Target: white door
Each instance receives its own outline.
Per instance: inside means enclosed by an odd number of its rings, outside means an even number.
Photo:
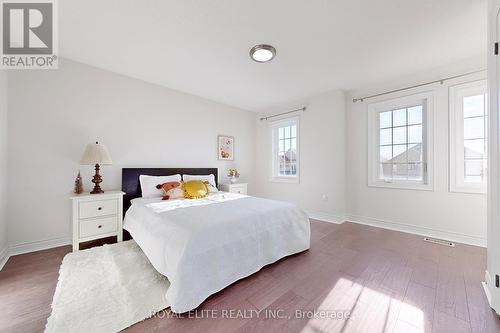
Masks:
[[[485,276],[485,291],[492,307],[496,312],[500,314],[500,218],[500,119],[499,115],[500,77],[500,56],[495,53],[495,44],[499,41],[500,35],[500,0],[489,0],[488,15],[489,22],[488,45],[488,83],[490,96],[489,111],[489,132],[488,134],[491,139],[489,143],[488,168],[488,218],[487,241],[487,270]]]

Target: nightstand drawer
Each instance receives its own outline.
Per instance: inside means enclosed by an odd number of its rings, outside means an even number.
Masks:
[[[89,237],[101,234],[107,234],[105,233],[115,232],[117,229],[117,217],[110,217],[108,218],[104,218],[92,220],[88,220],[80,221],[79,226],[79,237],[82,238]]]
[[[79,219],[93,218],[103,216],[112,215],[116,215],[118,211],[118,200],[114,199],[108,200],[90,201],[84,202],[80,202],[79,207]]]
[[[244,185],[240,186],[234,185],[232,187],[231,185],[230,192],[234,193],[245,194],[246,194],[246,186]]]
[[[232,184],[225,183],[227,184],[222,183],[221,185],[220,183],[220,188],[223,192],[224,191],[232,193],[237,193],[246,195],[247,193],[247,183],[230,183]]]

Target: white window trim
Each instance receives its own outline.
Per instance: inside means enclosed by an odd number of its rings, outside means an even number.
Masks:
[[[270,182],[291,183],[299,183],[300,177],[300,117],[289,117],[271,122],[270,122],[269,126],[271,134],[271,143],[272,147],[271,152],[271,169]],[[279,164],[277,160],[277,152],[278,148],[277,146],[278,140],[274,140],[277,134],[275,129],[289,124],[293,124],[297,126],[296,151],[297,162],[296,171],[296,176],[278,176],[276,171]]]
[[[374,103],[368,105],[368,187],[376,187],[400,189],[419,190],[434,191],[434,166],[433,162],[434,158],[434,154],[433,133],[434,129],[433,125],[434,119],[434,98],[432,92],[425,92]],[[424,106],[422,115],[424,124],[423,128],[423,134],[426,143],[424,160],[426,171],[426,183],[411,181],[407,181],[389,182],[379,179],[379,134],[379,113],[386,111],[410,106],[421,102],[424,101]]]
[[[473,90],[482,91],[485,86],[487,89],[487,80],[484,79],[455,85],[449,88],[449,156],[449,192],[481,194],[486,194],[487,190],[487,186],[486,182],[480,183],[465,183],[462,178],[458,177],[459,174],[463,174],[463,130],[457,130],[463,128],[463,112],[462,103],[459,99],[462,95],[461,90]]]

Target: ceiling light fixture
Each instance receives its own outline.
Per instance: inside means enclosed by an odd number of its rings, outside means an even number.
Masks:
[[[261,44],[253,47],[250,51],[250,56],[254,61],[262,63],[267,62],[271,60],[275,57],[276,53],[276,49],[273,46],[265,44]]]

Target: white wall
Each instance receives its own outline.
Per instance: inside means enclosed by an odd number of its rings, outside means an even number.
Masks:
[[[442,70],[393,81],[388,84],[381,84],[347,95],[347,142],[351,148],[347,148],[347,208],[349,220],[406,231],[461,241],[485,246],[486,242],[486,195],[454,193],[449,192],[448,143],[448,90],[450,85],[485,78],[487,74],[472,75],[465,78],[448,81],[444,85],[437,84],[373,99],[363,102],[353,103],[352,98],[375,92],[407,86],[459,73],[467,72],[465,68],[455,68],[449,65],[446,69],[448,73]],[[432,91],[435,97],[434,120],[434,192],[367,187],[367,103],[375,102],[424,91]],[[475,68],[484,68],[480,62]]]
[[[390,80],[345,94],[340,91],[330,92],[287,107],[267,111],[263,114],[273,114],[303,105],[308,107],[306,112],[300,114],[300,184],[270,182],[270,137],[269,122],[257,120],[256,173],[255,193],[260,196],[294,202],[315,218],[339,222],[346,220],[414,233],[428,235],[482,246],[486,245],[486,195],[478,194],[450,193],[449,189],[448,112],[448,90],[451,85],[485,78],[485,72],[433,85],[372,99],[361,103],[352,103],[352,98],[404,87],[445,77],[485,68],[484,58],[475,58],[427,72]],[[435,99],[434,120],[434,191],[425,191],[367,187],[367,104],[423,91],[433,91]],[[328,196],[328,201],[321,200],[324,193]]]
[[[332,91],[286,107],[269,110],[265,114],[272,114],[305,104],[308,110],[300,115],[300,184],[270,182],[270,139],[269,122],[259,120],[255,114],[74,62],[65,59],[57,71],[13,71],[9,76],[8,95],[8,165],[9,179],[8,242],[15,251],[68,242],[71,234],[69,196],[77,170],[82,169],[86,190],[91,188],[92,166],[80,166],[78,162],[86,144],[98,140],[108,146],[114,161],[114,166],[103,167],[104,189],[121,188],[121,167],[218,167],[222,176],[229,167],[237,166],[248,182],[250,194],[294,202],[316,218],[339,222],[345,219],[413,232],[439,236],[476,244],[484,244],[486,232],[486,199],[485,195],[452,193],[448,192],[448,86],[459,82],[485,77],[481,75],[415,90],[414,92],[433,90],[436,97],[435,120],[434,192],[373,188],[367,187],[367,137],[366,102],[353,104],[352,97],[404,86],[464,71],[472,67],[468,64],[463,68],[450,66],[444,71],[438,70],[367,87],[347,95],[341,91]],[[216,138],[218,134],[234,135],[236,140],[236,162],[221,162],[216,160]]]
[[[299,148],[300,154],[300,183],[282,183],[270,181],[271,170],[270,163],[271,151],[271,139],[269,125],[270,121],[261,121],[257,116],[256,176],[255,193],[260,196],[293,202],[305,210],[313,217],[333,221],[343,221],[345,214],[345,94],[341,91],[334,91],[311,98],[303,103],[307,108],[306,112],[298,114],[300,118]],[[275,114],[295,108],[300,105],[289,105],[289,107],[270,110],[265,114]],[[323,200],[323,195],[327,195],[327,200]]]
[[[0,267],[1,269],[3,260],[6,255],[7,243],[7,164],[7,72],[4,70],[0,70]]]
[[[253,171],[255,155],[255,114],[102,70],[64,59],[56,71],[13,71],[9,79],[8,159],[9,183],[9,243],[14,253],[27,248],[67,242],[71,235],[69,194],[72,190],[77,171],[81,168],[87,191],[91,189],[92,166],[79,166],[79,160],[87,143],[97,140],[106,145],[113,159],[113,166],[102,166],[103,189],[121,189],[121,167],[217,167],[223,179],[228,167],[237,167],[243,176],[250,181],[249,190],[253,190]],[[217,134],[233,135],[235,139],[235,162],[217,161]]]

